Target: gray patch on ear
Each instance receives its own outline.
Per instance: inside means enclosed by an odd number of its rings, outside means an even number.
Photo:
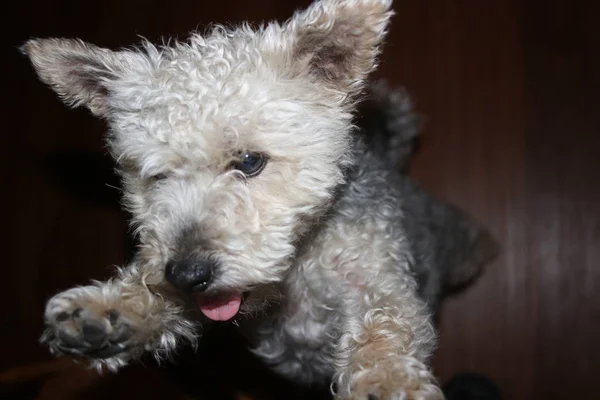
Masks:
[[[320,78],[327,81],[336,81],[347,80],[351,78],[352,68],[352,51],[351,47],[344,44],[327,43],[327,39],[319,33],[308,32],[305,36],[299,39],[299,45],[296,51],[296,57],[301,58],[309,55],[311,71]]]
[[[116,79],[123,68],[122,61],[117,53],[88,44],[79,40],[69,39],[37,39],[28,41],[20,50],[29,57],[41,80],[52,87],[67,104],[74,106],[86,105],[94,114],[105,117],[109,110],[107,82]]]

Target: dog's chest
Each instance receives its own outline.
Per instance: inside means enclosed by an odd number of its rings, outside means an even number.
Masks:
[[[253,351],[278,373],[290,379],[302,382],[328,381],[333,373],[332,366],[334,349],[337,343],[339,320],[340,315],[336,307],[328,299],[319,295],[325,292],[324,288],[311,285],[312,281],[301,275],[298,269],[282,285],[283,300],[281,304],[272,307],[269,314],[244,324],[241,328],[253,347]]]

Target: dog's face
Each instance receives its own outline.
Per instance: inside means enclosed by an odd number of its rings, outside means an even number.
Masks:
[[[212,319],[226,319],[223,303],[238,306],[239,294],[282,280],[301,236],[331,203],[336,188],[343,182],[343,167],[349,160],[353,104],[367,74],[374,68],[376,55],[390,16],[391,0],[322,0],[282,24],[272,23],[256,31],[244,26],[235,30],[216,29],[208,36],[192,35],[188,43],[159,48],[146,43],[140,49],[115,52],[72,40],[34,40],[23,46],[43,80],[51,85],[68,103],[85,105],[109,122],[108,144],[123,176],[126,201],[141,241],[141,258],[159,275],[181,289],[198,293],[206,299],[224,294],[224,300],[210,301],[213,312],[204,312]]]

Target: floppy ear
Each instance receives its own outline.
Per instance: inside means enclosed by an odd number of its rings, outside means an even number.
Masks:
[[[379,48],[386,34],[389,21],[393,13],[391,9],[392,0],[322,0],[314,2],[308,9],[297,13],[282,27],[293,35],[293,62],[308,70],[308,72],[344,91],[352,93],[361,89],[364,79],[376,66],[376,59],[379,53]]]
[[[69,39],[37,39],[28,41],[20,50],[29,57],[41,80],[52,87],[67,104],[74,106],[86,105],[95,115],[105,117],[109,110],[108,94],[111,81],[116,80],[132,62],[133,52],[114,52],[110,50],[97,47],[79,40]]]

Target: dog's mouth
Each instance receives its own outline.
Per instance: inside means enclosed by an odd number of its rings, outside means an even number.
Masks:
[[[215,321],[228,321],[234,318],[239,313],[244,297],[243,292],[230,292],[228,293],[224,293],[213,296],[209,296],[198,294],[195,297],[196,304],[199,310],[209,319]]]

